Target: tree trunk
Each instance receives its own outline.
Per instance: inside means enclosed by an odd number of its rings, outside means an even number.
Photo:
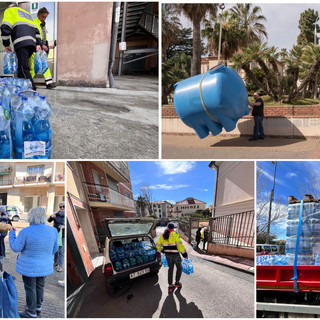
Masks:
[[[297,97],[300,91],[305,88],[305,87],[308,83],[318,71],[320,66],[320,61],[316,61],[305,78],[300,85],[300,86],[291,92],[286,100],[283,101],[286,102],[290,102]]]
[[[280,100],[278,98],[277,91],[274,87],[274,83],[273,85],[272,80],[270,72],[268,68],[262,59],[258,58],[257,61],[261,68],[265,74],[268,86],[269,87],[269,91],[272,92],[272,98],[276,101]]]
[[[278,67],[275,61],[276,60],[271,60],[270,62],[271,64],[276,77],[278,90],[277,89],[278,95],[282,95],[283,94],[283,90],[281,80],[281,75],[278,69]]]
[[[191,76],[193,76],[197,75],[201,73],[201,47],[200,28],[200,20],[196,19],[193,22],[193,55],[192,59]]]
[[[250,71],[249,65],[243,65],[242,67],[245,72],[251,81],[257,85],[257,86],[263,90],[273,99],[274,99],[274,95],[268,89],[254,74],[251,70]],[[277,100],[276,100],[274,101],[279,101]]]

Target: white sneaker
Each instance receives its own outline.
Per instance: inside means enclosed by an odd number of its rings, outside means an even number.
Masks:
[[[58,272],[62,272],[63,270],[63,268],[62,267],[58,265],[56,271]]]

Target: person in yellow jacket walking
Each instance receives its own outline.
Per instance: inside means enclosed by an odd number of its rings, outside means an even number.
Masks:
[[[205,249],[205,245],[208,240],[209,228],[210,227],[205,227],[202,232],[201,235],[201,236],[203,243],[203,252]]]
[[[17,3],[10,3],[4,13],[4,14],[1,26],[1,34],[2,42],[6,52],[11,52],[10,39],[11,39],[18,61],[18,78],[22,78],[29,79],[32,83],[33,90],[36,90],[36,86],[34,85],[30,70],[29,60],[33,53],[37,50],[41,51],[41,44],[39,31],[30,13],[17,6]]]
[[[169,269],[168,272],[168,282],[169,286],[168,291],[169,293],[173,292],[175,288],[181,288],[182,286],[180,281],[182,273],[182,269],[181,262],[182,262],[180,254],[185,258],[188,258],[188,255],[178,233],[175,232],[173,223],[169,223],[166,229],[159,239],[156,245],[157,250],[164,253],[168,262]],[[177,269],[176,272],[175,285],[173,285],[173,272],[174,266],[175,264]]]
[[[40,8],[37,14],[37,18],[34,21],[39,31],[41,40],[41,48],[45,51],[48,56],[49,53],[49,46],[47,38],[46,22],[45,21],[48,15],[49,15],[49,11],[44,7]],[[48,70],[43,74],[45,81],[47,89],[51,89],[55,87],[53,83],[50,68],[48,68]],[[35,52],[30,59],[31,73],[32,77],[36,76],[35,75],[34,68],[34,60]]]

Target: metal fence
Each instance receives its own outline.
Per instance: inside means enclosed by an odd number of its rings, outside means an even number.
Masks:
[[[249,211],[218,217],[210,218],[210,226],[211,236],[209,239],[210,242],[221,244],[231,245],[239,247],[248,247],[253,248],[254,246],[255,218],[254,211]]]
[[[203,219],[189,217],[189,221],[179,220],[179,228],[184,234],[188,239],[188,242],[191,243],[195,241],[196,232],[198,228],[202,228],[201,229],[207,226],[209,226],[209,219]]]

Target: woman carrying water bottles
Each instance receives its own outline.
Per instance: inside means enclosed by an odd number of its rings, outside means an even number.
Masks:
[[[188,258],[188,255],[182,242],[179,234],[174,231],[174,223],[169,223],[163,234],[160,237],[156,245],[157,250],[164,253],[168,262],[169,269],[168,272],[168,283],[169,285],[168,292],[171,293],[177,288],[181,288],[182,286],[180,281],[182,272],[181,259],[180,252],[184,258]],[[176,274],[175,283],[173,286],[173,273],[174,265],[176,265]]]

